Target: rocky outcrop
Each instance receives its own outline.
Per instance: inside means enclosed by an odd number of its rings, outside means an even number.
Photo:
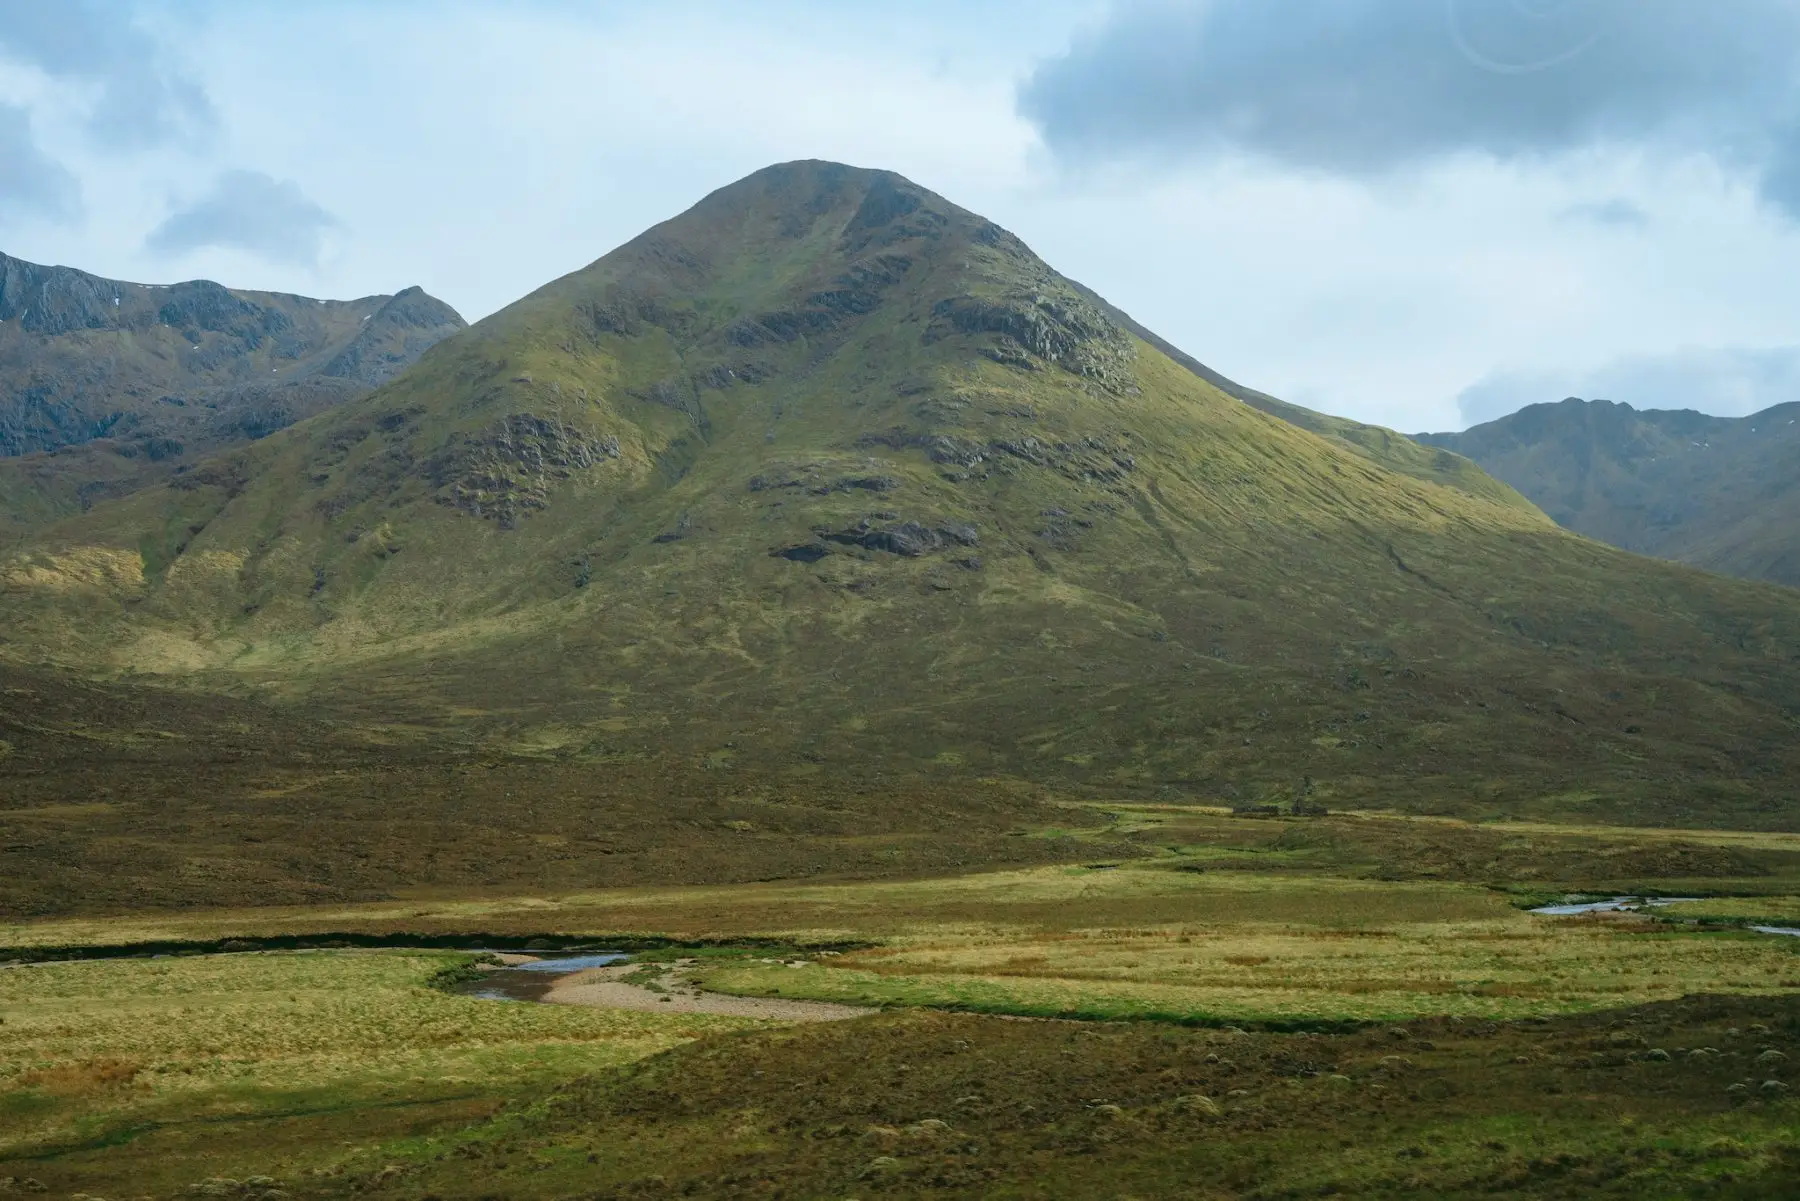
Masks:
[[[351,380],[373,389],[415,361],[436,342],[463,325],[454,309],[414,286],[393,296],[365,322],[356,337],[317,372],[321,376]]]
[[[436,502],[474,517],[495,520],[503,528],[513,528],[525,513],[546,508],[554,485],[580,472],[621,456],[617,437],[591,435],[559,419],[526,414],[512,414],[478,434],[466,438],[426,462],[425,475],[436,488]]]

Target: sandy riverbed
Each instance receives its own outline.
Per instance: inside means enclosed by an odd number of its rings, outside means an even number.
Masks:
[[[620,978],[635,969],[632,964],[617,964],[575,972],[556,979],[541,999],[549,1003],[655,1012],[724,1014],[784,1021],[824,1021],[854,1018],[877,1012],[873,1009],[833,1003],[773,998],[743,997],[699,991],[679,965],[662,978],[665,993],[625,982]]]

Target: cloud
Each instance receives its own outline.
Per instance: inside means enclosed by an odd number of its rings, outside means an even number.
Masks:
[[[0,103],[0,214],[37,216],[64,219],[74,217],[80,211],[80,191],[77,181],[69,171],[43,153],[33,137],[29,115],[23,108]]]
[[[295,182],[277,180],[263,173],[238,170],[220,174],[209,194],[172,214],[146,238],[146,248],[161,255],[181,255],[212,246],[247,251],[273,262],[310,267],[318,263],[324,234],[340,224],[334,216],[306,197]]]
[[[1695,349],[1666,354],[1622,358],[1596,368],[1565,372],[1537,371],[1498,373],[1463,390],[1456,403],[1466,425],[1478,424],[1508,415],[1529,404],[1557,401],[1567,396],[1620,401],[1639,409],[1690,409],[1719,416],[1744,416],[1800,397],[1800,346],[1751,349]]]
[[[1632,201],[1622,198],[1614,198],[1605,201],[1575,204],[1563,209],[1561,215],[1565,220],[1580,221],[1608,227],[1640,228],[1648,224],[1649,214],[1644,208]]]
[[[1469,153],[1507,160],[1542,158],[1619,144],[1703,153],[1761,186],[1767,199],[1800,216],[1800,7],[1785,0],[1736,0],[1725,6],[1686,0],[1282,0],[1207,0],[1185,3],[1139,1],[1116,8],[1103,24],[1076,38],[1063,56],[1041,63],[1020,88],[1019,104],[1057,153],[1074,158],[1200,158],[1247,154],[1293,168],[1367,179]]]
[[[57,81],[88,87],[94,95],[87,113],[88,130],[102,146],[112,149],[139,149],[201,135],[213,127],[217,118],[205,91],[184,73],[170,66],[162,46],[130,20],[125,4],[102,4],[89,0],[0,0],[0,51]]]

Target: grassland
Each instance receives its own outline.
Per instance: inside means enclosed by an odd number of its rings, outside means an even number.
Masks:
[[[1800,989],[1800,950],[1763,935],[1692,931],[1635,920],[1549,919],[1525,914],[1485,891],[1465,886],[1346,881],[1305,875],[1164,872],[1126,867],[1117,869],[1040,869],[1021,880],[1030,891],[1053,885],[1050,875],[1073,875],[1064,886],[1095,925],[1077,930],[1045,925],[948,924],[826,959],[823,967],[802,971],[760,964],[716,968],[702,978],[722,991],[842,1001],[1068,1017],[1319,1026],[1341,1021],[1388,1021],[1437,1014],[1510,1019],[1666,1000],[1698,992],[1776,994]]]
[[[469,956],[425,953],[334,951],[49,964],[0,972],[0,1175],[77,1179],[91,1192],[168,1193],[211,1177],[292,1176],[333,1167],[352,1148],[481,1118],[506,1101],[697,1038],[744,1026],[745,1020],[697,1015],[665,1016],[488,1002],[428,987],[431,978]]]
[[[1514,1194],[1779,1196],[1800,1171],[1787,1059],[1800,1053],[1800,940],[1747,934],[1726,921],[1734,905],[1774,908],[1800,891],[1800,854],[1791,835],[1481,825],[1389,815],[1255,821],[1193,808],[1075,806],[1031,840],[1134,848],[1136,857],[928,878],[635,889],[36,921],[0,927],[0,943],[21,950],[235,937],[476,932],[711,942],[700,977],[715,990],[878,1003],[890,1012],[833,1030],[748,1030],[742,1020],[629,1014],[477,1001],[424,987],[455,953],[319,951],[74,962],[0,970],[1,1172],[106,1197],[143,1178],[152,1197],[213,1177],[270,1177],[292,1196],[737,1196],[1257,1196]],[[1712,865],[1706,923],[1636,917],[1546,918],[1522,909],[1548,893],[1595,891],[1596,872]],[[1529,880],[1486,880],[1499,847]],[[1636,875],[1645,891],[1676,881]]]

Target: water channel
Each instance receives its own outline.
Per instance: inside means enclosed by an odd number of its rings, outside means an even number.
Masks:
[[[607,951],[563,955],[548,954],[542,957],[512,964],[486,972],[482,977],[454,989],[461,994],[490,1000],[540,1001],[559,977],[587,969],[601,967],[628,960],[627,952]]]

